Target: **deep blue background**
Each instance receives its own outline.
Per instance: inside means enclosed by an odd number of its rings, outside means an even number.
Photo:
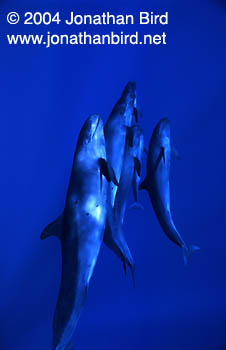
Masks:
[[[1,122],[0,133],[1,155],[1,233],[0,256],[0,350],[51,350],[51,335],[52,319],[59,287],[61,262],[59,242],[53,237],[41,243],[39,237],[43,227],[60,214],[63,208],[77,136],[85,118],[96,111],[106,120],[128,79],[137,81],[138,102],[143,113],[142,125],[145,131],[147,145],[154,126],[161,117],[168,117],[172,122],[172,142],[180,152],[181,160],[172,162],[171,182],[172,210],[175,221],[186,242],[200,245],[201,251],[193,255],[188,266],[184,268],[181,250],[168,241],[162,232],[154,215],[146,193],[141,193],[140,197],[145,207],[145,212],[127,212],[125,227],[126,235],[137,266],[136,273],[136,288],[133,289],[130,276],[125,280],[121,264],[107,248],[103,246],[90,286],[87,301],[74,338],[77,349],[138,349],[207,350],[222,349],[226,346],[225,217],[225,189],[226,167],[225,163],[226,97],[226,3],[220,0],[198,1],[165,0],[143,1],[99,1],[51,1],[11,1],[3,0],[0,4],[0,54]],[[124,47],[55,47],[48,49],[36,46],[19,46],[9,47],[5,38],[6,33],[18,33],[73,32],[64,25],[39,28],[7,25],[5,15],[14,9],[22,14],[26,11],[60,10],[64,16],[71,11],[91,13],[101,13],[108,10],[115,13],[135,13],[143,11],[169,12],[168,46]],[[147,27],[141,29],[148,33],[164,29]],[[138,26],[133,26],[129,31],[137,30]]]

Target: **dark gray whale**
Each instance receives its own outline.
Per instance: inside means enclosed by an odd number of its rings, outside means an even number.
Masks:
[[[160,224],[165,233],[170,240],[183,249],[184,261],[186,264],[189,257],[193,251],[199,250],[199,247],[191,245],[191,247],[185,243],[175,226],[171,215],[170,206],[170,187],[169,183],[171,155],[170,134],[170,123],[168,119],[164,118],[156,125],[151,138],[149,146],[147,164],[147,174],[145,180],[140,184],[140,189],[145,189],[147,190],[152,203],[153,208]]]
[[[144,148],[144,133],[142,129],[138,126],[133,126],[135,127],[132,127],[130,133],[132,130],[133,134],[130,137],[130,141],[132,136],[133,143],[131,146],[131,140],[130,143],[131,147],[133,147],[134,153],[134,158],[136,165],[136,169],[139,169],[139,171],[135,171],[135,168],[134,170],[132,184],[135,201],[130,207],[130,209],[144,209],[142,205],[138,202],[138,193],[140,181],[141,171],[141,165]],[[135,128],[134,130],[132,129]]]
[[[141,172],[141,160],[143,148],[143,130],[137,125],[128,129],[126,147],[123,165],[119,183],[118,188],[115,199],[113,214],[114,216],[113,227],[114,233],[113,231],[114,238],[119,246],[121,241],[125,241],[123,229],[123,225],[125,213],[126,208],[129,195],[132,185],[133,181],[136,181],[136,177],[140,178]],[[134,271],[134,265],[132,265],[132,274]],[[133,259],[130,257],[130,261]],[[129,254],[129,252],[126,253]]]
[[[103,123],[99,116],[93,115],[86,121],[81,130],[76,148],[66,201],[65,208],[62,216],[48,226],[41,234],[41,239],[54,235],[58,236],[61,242],[62,258],[62,271],[60,289],[54,316],[53,327],[53,350],[65,350],[71,347],[70,342],[80,316],[81,311],[85,300],[88,286],[96,263],[103,237],[106,222],[107,208],[107,180],[111,180],[117,183],[113,170],[108,165],[106,158],[106,154]]]
[[[126,143],[126,139],[128,127],[131,127],[133,121],[136,108],[136,84],[133,82],[129,82],[126,86],[120,98],[114,107],[105,125],[104,130],[106,143],[107,159],[110,166],[114,169],[117,180],[120,181],[120,178],[124,160]],[[116,196],[117,186],[112,183],[108,185],[108,217],[104,237],[104,242],[123,262],[125,268],[126,262],[133,270],[134,263],[128,246],[125,240],[124,236],[119,237],[115,237],[113,228],[114,224],[114,219],[113,210]]]

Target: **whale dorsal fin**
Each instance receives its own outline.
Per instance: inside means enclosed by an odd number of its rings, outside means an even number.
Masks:
[[[149,190],[149,186],[148,182],[147,177],[146,177],[143,182],[141,182],[139,186],[139,190],[144,190],[144,189],[148,191]]]
[[[104,158],[99,158],[99,162],[101,178],[102,178],[102,175],[104,175],[109,183],[110,182],[112,181],[117,187],[119,184],[116,177],[115,173],[113,169]]]
[[[140,160],[136,157],[134,157],[134,168],[140,178],[141,175],[141,164]]]
[[[61,239],[62,233],[62,229],[63,215],[61,215],[54,221],[47,226],[42,232],[41,236],[40,237],[42,241],[48,237],[53,236],[59,237],[57,238]]]

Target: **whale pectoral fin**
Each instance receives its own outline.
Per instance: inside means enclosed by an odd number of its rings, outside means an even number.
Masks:
[[[139,108],[135,107],[134,107],[133,111],[133,115],[135,119],[136,123],[138,123],[139,119],[139,118],[143,118],[143,115]]]
[[[63,215],[61,215],[54,221],[47,226],[42,232],[40,238],[42,240],[46,239],[47,237],[54,236],[59,237],[57,238],[61,239],[62,233],[62,227]]]
[[[136,175],[135,170],[133,174],[133,179],[132,186],[133,190],[134,198],[137,203],[138,200],[138,188],[136,179]]]
[[[161,147],[161,149],[158,157],[156,162],[155,169],[155,171],[158,167],[160,163],[161,159],[163,159],[164,165],[166,160],[165,157],[165,151],[164,147]]]
[[[101,176],[104,175],[109,183],[110,182],[112,181],[117,187],[119,185],[118,181],[117,181],[115,173],[113,169],[108,163],[105,159],[101,158],[100,157],[99,162]]]
[[[133,138],[132,131],[132,127],[127,127],[127,137],[128,143],[131,148],[133,147]]]
[[[114,170],[110,165],[109,167],[110,181],[112,181],[117,187],[119,184],[116,177]]]
[[[134,107],[133,112],[133,114],[135,118],[136,123],[138,123],[138,111],[136,107]]]
[[[141,175],[141,164],[140,160],[136,157],[134,159],[134,168],[140,178]]]
[[[102,186],[102,176],[104,175],[109,183],[111,181],[110,178],[109,169],[108,164],[106,160],[102,158],[99,158],[98,162],[99,162],[100,171],[101,183],[101,188]]]
[[[163,159],[164,163],[166,163],[165,152],[165,150],[163,146],[161,149],[161,156]]]
[[[146,177],[143,182],[141,182],[139,186],[139,190],[144,190],[144,189],[148,191],[149,190],[149,186],[148,182],[147,177]]]
[[[174,146],[171,146],[171,155],[175,157],[175,158],[179,160],[180,158],[179,152],[177,150]]]
[[[100,170],[100,191],[102,191],[102,182],[103,184],[102,177],[102,172]]]

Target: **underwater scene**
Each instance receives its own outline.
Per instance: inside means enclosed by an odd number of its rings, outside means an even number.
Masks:
[[[53,1],[3,0],[0,4],[0,24],[1,150],[1,194],[2,241],[0,252],[0,350],[87,350],[91,349],[215,350],[226,349],[226,302],[225,259],[226,165],[225,160],[226,138],[226,46],[225,42],[226,22],[226,2],[217,0],[181,2],[177,0],[131,1]],[[80,45],[54,44],[54,35],[64,35],[86,31],[91,34],[116,31],[115,25],[120,27],[117,31],[134,35],[129,44]],[[59,18],[55,16],[52,24],[24,25],[21,20],[25,12],[60,14],[61,18],[73,21],[81,20],[81,24],[56,23]],[[52,45],[10,44],[9,35],[39,34],[46,33]],[[134,45],[137,32],[141,35],[151,34],[152,45]],[[141,24],[136,20],[141,12],[149,13],[149,23]],[[9,17],[12,12],[20,15],[20,21],[13,23]],[[96,24],[82,22],[93,21],[97,13],[96,21],[106,21]],[[161,44],[156,41],[159,34],[163,35]],[[155,18],[154,13],[164,17]]]

